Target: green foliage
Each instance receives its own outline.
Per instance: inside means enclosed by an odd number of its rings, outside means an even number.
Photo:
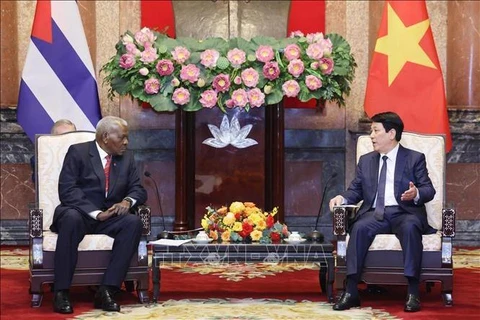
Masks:
[[[317,34],[280,39],[260,36],[253,38],[249,41],[242,38],[234,38],[227,40],[218,37],[201,40],[186,37],[173,40],[164,34],[143,28],[141,32],[151,35],[150,41],[140,43],[135,38],[135,34],[129,31],[125,33],[115,47],[117,52],[100,70],[106,75],[102,84],[108,86],[108,96],[111,100],[115,94],[126,96],[148,103],[157,111],[173,111],[179,108],[192,113],[204,108],[200,101],[202,92],[214,89],[214,78],[220,74],[227,75],[231,81],[227,92],[217,92],[217,105],[224,113],[227,107],[232,107],[232,93],[237,90],[252,91],[252,87],[247,85],[245,80],[237,81],[245,69],[252,68],[258,73],[258,81],[255,86],[264,96],[264,105],[279,104],[286,94],[281,86],[291,79],[298,83],[299,91],[296,97],[301,101],[308,101],[314,99],[337,102],[340,106],[345,105],[345,97],[351,92],[351,84],[354,78],[356,63],[349,44],[343,37],[337,34]],[[273,49],[272,62],[276,62],[280,71],[278,78],[270,80],[262,73],[265,63],[257,59],[256,52],[260,46],[267,46]],[[304,71],[299,75],[293,76],[288,69],[290,63],[284,48],[293,43],[300,48],[300,59],[303,63]],[[181,69],[188,64],[194,64],[198,69],[200,82],[181,80]],[[201,54],[207,50],[215,50],[220,54],[214,66],[207,66],[202,64]],[[190,95],[188,103],[180,105],[175,103],[172,99],[174,92],[179,88],[186,88]],[[173,61],[173,73],[168,75],[160,75],[156,68],[159,59]],[[313,59],[311,54],[307,54],[307,50],[312,43],[321,43],[327,46],[321,57]],[[229,52],[234,49],[242,50],[245,60],[240,66],[235,66],[229,56]],[[172,53],[178,46],[188,50],[189,56],[185,62],[176,61]],[[145,91],[145,80],[156,79],[160,85],[158,91],[150,94]],[[156,57],[153,62],[142,62],[141,55],[149,46],[153,47]],[[312,90],[307,83],[307,76],[314,77],[320,80],[322,84],[320,88]],[[123,55],[131,55],[135,62],[129,67],[121,66]],[[323,59],[333,62],[333,68],[326,71]],[[250,102],[242,107],[248,111],[251,107]],[[126,47],[130,43],[130,51]],[[132,45],[136,52],[131,51]]]

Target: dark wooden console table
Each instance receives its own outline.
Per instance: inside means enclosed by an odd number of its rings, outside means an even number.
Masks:
[[[334,260],[332,252],[334,247],[331,243],[316,243],[306,242],[299,244],[289,244],[285,243],[275,244],[264,244],[254,243],[248,244],[238,243],[231,243],[227,244],[223,243],[196,244],[190,242],[177,247],[173,246],[153,245],[152,273],[153,277],[153,301],[157,302],[160,290],[161,266],[166,263],[197,263],[201,262],[208,263],[258,263],[267,262],[290,263],[303,263],[312,262],[320,264],[319,276],[319,280],[322,292],[326,293],[327,298],[329,302],[333,302]]]

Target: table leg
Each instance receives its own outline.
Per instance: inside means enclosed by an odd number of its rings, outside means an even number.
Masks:
[[[333,293],[334,271],[334,261],[333,257],[325,257],[325,261],[320,263],[319,278],[320,285],[321,287],[322,293],[325,293],[327,298],[328,302],[334,302]]]
[[[326,264],[320,263],[319,278],[320,285],[322,292],[322,293],[326,293],[327,281],[326,282],[327,274],[327,270],[328,266]]]
[[[327,289],[326,293],[327,293],[328,302],[334,302],[333,292],[334,274],[334,258],[332,255],[331,257],[327,257],[328,270],[327,277]]]
[[[160,270],[159,259],[154,256],[153,255],[152,262],[152,272],[153,292],[153,303],[157,303],[160,289]]]

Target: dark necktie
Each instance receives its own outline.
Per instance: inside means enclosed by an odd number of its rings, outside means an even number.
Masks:
[[[106,163],[104,168],[105,178],[105,194],[108,194],[109,186],[109,181],[110,169],[112,157],[111,155],[108,155],[104,158],[106,159]]]
[[[385,203],[385,191],[386,183],[387,161],[388,157],[383,155],[382,160],[383,158],[383,163],[378,183],[377,194],[376,208],[375,209],[374,216],[376,220],[382,221],[384,217]]]

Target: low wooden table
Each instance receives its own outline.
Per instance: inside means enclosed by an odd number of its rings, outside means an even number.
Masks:
[[[289,244],[285,243],[275,244],[265,244],[253,243],[249,244],[239,243],[220,243],[198,244],[190,242],[177,247],[173,246],[153,245],[152,273],[153,277],[153,301],[157,302],[160,290],[161,265],[167,263],[228,263],[261,263],[265,262],[292,263],[301,263],[314,262],[320,264],[319,279],[321,289],[326,295],[329,302],[333,302],[334,261],[334,257],[332,253],[334,246],[330,243],[318,243],[306,242],[298,244]]]

